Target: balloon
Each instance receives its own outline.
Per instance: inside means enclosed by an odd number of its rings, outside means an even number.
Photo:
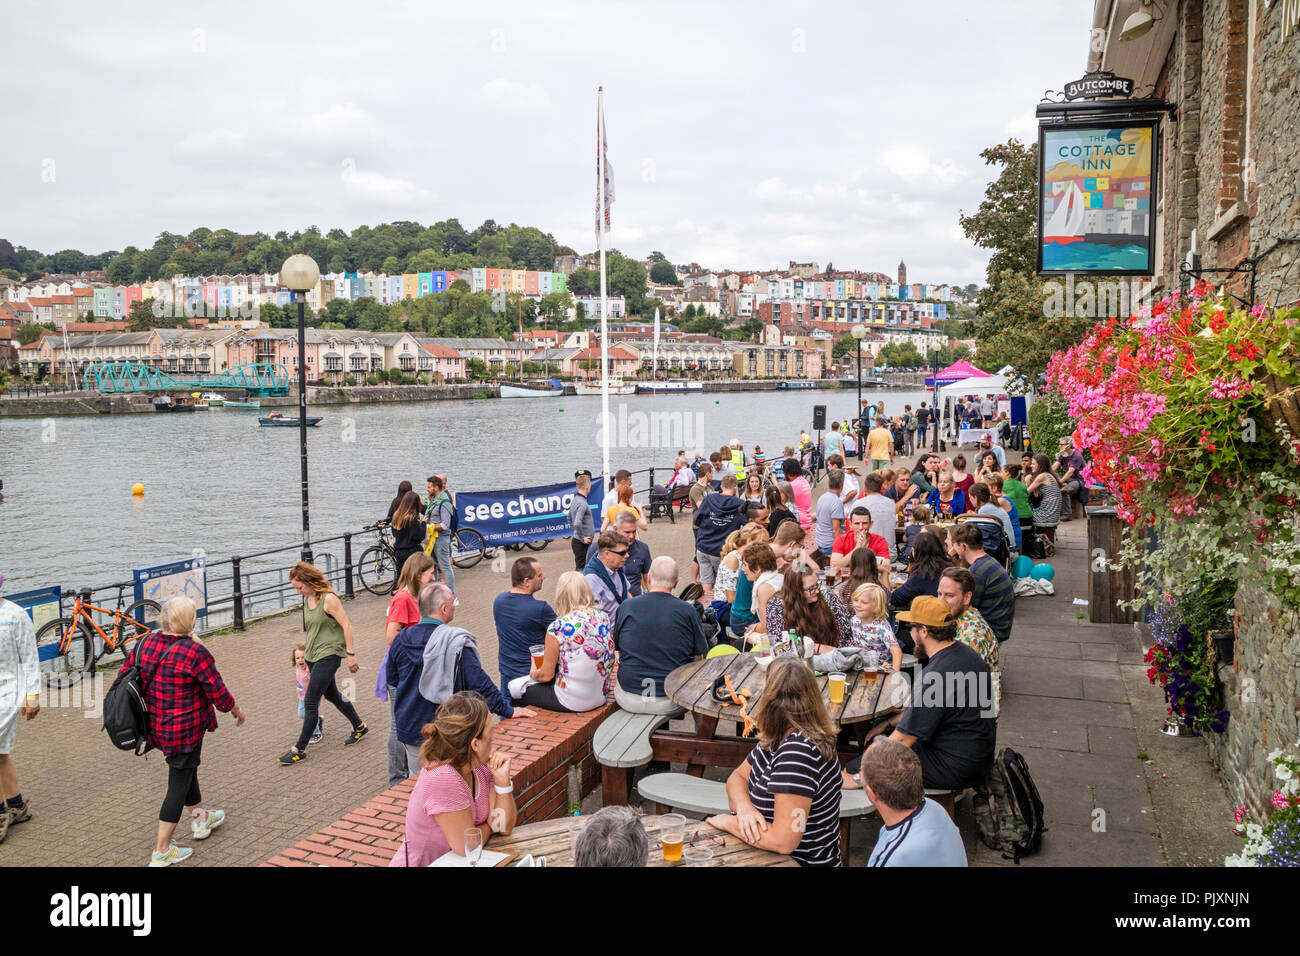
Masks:
[[[1029,576],[1034,566],[1033,560],[1026,555],[1020,555],[1013,564],[1013,576],[1017,578],[1021,578]]]
[[[1035,579],[1051,581],[1054,577],[1054,567],[1049,564],[1038,564],[1033,567],[1030,576]]]

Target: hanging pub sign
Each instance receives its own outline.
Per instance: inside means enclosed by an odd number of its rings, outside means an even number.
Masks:
[[[1154,273],[1154,237],[1157,190],[1156,119],[1116,119],[1110,122],[1098,115],[1039,126],[1039,159],[1038,274],[1057,275],[1068,273],[1118,275],[1149,275]]]

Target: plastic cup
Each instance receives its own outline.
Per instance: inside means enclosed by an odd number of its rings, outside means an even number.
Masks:
[[[828,686],[830,703],[834,704],[838,704],[842,703],[844,699],[845,683],[846,677],[844,673],[832,673],[828,675]]]
[[[533,668],[540,669],[544,661],[545,647],[544,643],[530,646],[530,652]]]
[[[682,850],[682,857],[686,866],[710,866],[713,855],[712,849],[707,847],[695,847],[687,847]]]
[[[665,862],[671,862],[681,861],[682,856],[686,818],[680,814],[665,814],[659,818],[661,842]]]

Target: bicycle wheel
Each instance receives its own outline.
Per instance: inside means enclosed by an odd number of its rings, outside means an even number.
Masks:
[[[550,542],[550,539],[543,539],[536,541],[530,541],[525,543],[525,547],[534,551],[544,551]]]
[[[116,625],[116,644],[114,649],[125,657],[130,645],[148,633],[157,630],[161,607],[158,602],[151,600],[141,600],[130,605],[123,614],[127,620],[118,621]]]
[[[70,686],[79,682],[94,666],[93,646],[88,628],[83,622],[68,617],[47,622],[37,631],[36,638],[40,671],[47,686],[57,688]]]
[[[363,587],[369,592],[378,596],[384,596],[392,593],[396,571],[396,561],[394,553],[389,549],[376,545],[365,550],[356,567]]]
[[[470,568],[476,565],[484,558],[486,549],[485,540],[480,532],[472,529],[462,528],[457,531],[453,537],[451,550],[452,562],[455,567],[462,569]]]

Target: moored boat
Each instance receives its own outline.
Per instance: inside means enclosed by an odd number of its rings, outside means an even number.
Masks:
[[[610,375],[607,380],[609,387],[609,395],[623,395],[634,394],[637,389],[636,383],[625,382],[621,375]],[[577,395],[599,395],[603,393],[602,382],[583,382],[575,383],[575,390]]]
[[[703,382],[684,379],[670,379],[638,383],[636,387],[636,393],[690,393],[703,391]]]
[[[207,392],[202,394],[201,401],[205,403],[210,407],[222,407],[226,404],[224,396],[218,393]]]
[[[260,408],[260,400],[255,399],[253,400],[240,401],[230,400],[224,400],[224,407],[245,408]]]
[[[197,406],[173,399],[170,395],[160,395],[154,397],[151,401],[152,406],[156,412],[165,412],[169,413],[186,412],[193,412]]]
[[[548,380],[544,383],[500,383],[500,398],[534,398],[557,397],[564,395],[564,387],[554,387]]]
[[[817,388],[817,383],[809,380],[784,380],[779,382],[776,386],[778,390],[809,390]]]

